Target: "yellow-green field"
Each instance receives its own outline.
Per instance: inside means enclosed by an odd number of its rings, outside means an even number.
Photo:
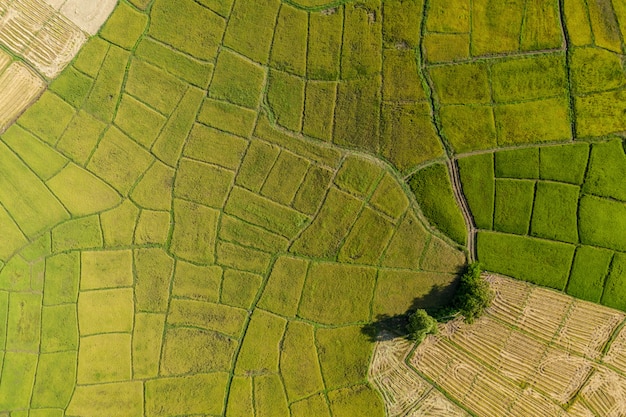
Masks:
[[[414,309],[443,307],[453,299],[459,273],[468,262],[477,259],[489,270],[561,290],[580,298],[626,311],[626,196],[624,140],[626,6],[619,0],[340,0],[124,0],[95,5],[87,0],[0,0],[0,417],[171,417],[194,416],[259,417],[383,417],[393,401],[367,379],[376,341],[393,334],[376,332]],[[449,409],[483,416],[481,406],[459,403]],[[453,388],[438,384],[431,401],[443,401]],[[563,413],[573,404],[558,404]],[[431,415],[425,409],[410,416]]]

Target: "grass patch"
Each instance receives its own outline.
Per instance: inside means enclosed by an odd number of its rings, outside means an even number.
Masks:
[[[226,267],[237,268],[246,271],[257,273],[264,275],[269,269],[272,259],[272,255],[265,252],[254,249],[241,246],[227,242],[219,242],[216,249],[217,255],[217,262]]]
[[[131,196],[132,200],[138,205],[143,208],[155,210],[160,210],[169,212],[171,209],[171,197],[175,174],[175,170],[171,168],[159,161],[155,161],[132,191]]]
[[[262,64],[266,64],[268,60],[275,27],[276,20],[281,4],[280,0],[260,0],[254,2],[236,1],[231,14],[226,32],[224,36],[223,45],[229,47],[253,60]]]
[[[623,253],[615,253],[613,260],[611,263],[610,270],[605,282],[604,291],[602,295],[601,302],[604,305],[622,310],[626,310],[626,301],[623,296],[624,292],[626,289],[626,255]]]
[[[286,326],[286,320],[282,318],[263,311],[257,308],[253,313],[247,330],[242,343],[241,348],[235,369],[235,375],[244,375],[259,372],[279,372],[279,367],[280,345]]]
[[[93,79],[78,71],[74,67],[70,67],[65,70],[50,84],[49,89],[75,108],[80,108],[91,90],[93,83]]]
[[[444,151],[432,122],[429,107],[424,103],[417,103],[413,104],[384,104],[383,109],[381,131],[381,154],[389,160],[401,171],[406,171],[418,164],[444,155]]]
[[[584,0],[573,0],[565,3],[563,10],[566,25],[570,39],[573,45],[578,46],[591,44],[593,41],[591,27],[586,5]]]
[[[200,413],[223,414],[225,396],[228,382],[228,374],[223,372],[203,374],[171,378],[163,378],[147,381],[145,385],[145,413],[147,417],[162,417],[175,415],[196,414]]]
[[[231,214],[251,223],[265,228],[273,232],[288,238],[293,238],[301,229],[307,221],[308,217],[288,207],[280,205],[270,200],[255,194],[242,188],[234,187],[231,192],[225,207],[225,212]]]
[[[259,192],[264,183],[280,153],[280,148],[259,140],[252,140],[246,152],[242,163],[235,180],[236,184],[249,189],[255,192]]]
[[[151,150],[157,157],[170,166],[174,167],[177,163],[182,151],[189,132],[193,125],[196,118],[196,114],[201,104],[204,97],[204,93],[201,89],[189,88],[173,113],[169,118],[153,146]]]
[[[341,325],[350,323],[367,321],[370,317],[370,310],[369,306],[373,294],[376,277],[376,270],[372,268],[346,265],[333,263],[316,263],[311,265],[307,279],[305,283],[298,312],[298,316],[318,323],[332,325]]]
[[[265,80],[265,72],[263,68],[236,54],[227,50],[222,50],[219,55],[209,90],[209,96],[216,99],[225,100],[238,105],[256,110],[258,106]]]
[[[174,196],[184,198],[210,207],[221,208],[223,207],[234,180],[234,174],[230,171],[211,165],[189,159],[181,159],[174,186]]]
[[[114,332],[127,333],[132,331],[134,316],[134,305],[133,292],[132,288],[122,288],[118,289],[105,289],[81,292],[78,298],[78,315],[80,335],[82,336],[103,333],[110,333]],[[130,342],[128,347],[130,350]]]
[[[464,195],[467,201],[477,228],[489,230],[493,228],[493,218],[495,194],[494,167],[494,161],[493,154],[480,154],[457,160]]]
[[[314,327],[308,324],[294,321],[289,323],[283,340],[280,361],[281,374],[283,379],[287,396],[290,402],[296,401],[309,396],[317,392],[324,390],[324,384],[322,378],[321,371],[315,346],[314,331]]]
[[[73,392],[74,387],[73,380],[76,373],[76,353],[71,351],[40,355],[37,368],[37,374],[33,390],[33,396],[31,402],[31,407],[65,408],[69,402]],[[41,417],[52,416],[52,414],[45,414]]]
[[[322,202],[332,179],[333,173],[326,169],[318,166],[312,165],[307,172],[301,185],[294,199],[293,204],[294,208],[306,214],[312,215],[315,213]]]
[[[41,323],[41,352],[46,353],[75,350],[77,350],[79,338],[78,333],[78,322],[76,308],[74,304],[62,304],[54,306],[45,306],[42,308]]]
[[[123,195],[127,194],[140,177],[148,168],[154,158],[147,151],[132,140],[118,129],[113,127],[105,133],[96,150],[91,158],[86,168],[104,180]]]
[[[88,415],[96,417],[106,417],[106,410],[117,409],[120,417],[130,417],[143,413],[143,384],[138,381],[135,382],[122,382],[103,385],[77,386],[73,395],[71,403],[67,409],[68,415]]]
[[[119,3],[100,31],[100,36],[112,43],[128,50],[132,49],[144,32],[148,23],[148,16],[142,13],[137,11],[132,7],[125,3]]]
[[[500,273],[537,284],[564,291],[567,282],[570,267],[574,254],[575,246],[558,242],[554,242],[528,237],[481,231],[478,235],[477,246],[478,258],[486,270]]]
[[[326,388],[330,390],[348,385],[353,385],[365,380],[373,346],[368,339],[367,335],[363,334],[361,326],[349,326],[336,328],[318,328],[316,332],[316,342],[318,353]]]
[[[54,252],[60,252],[68,250],[101,248],[103,244],[103,235],[98,216],[93,214],[92,216],[84,217],[70,220],[56,227],[52,231],[52,247]]]
[[[130,137],[139,144],[149,149],[157,138],[166,122],[166,118],[159,113],[140,102],[129,95],[123,94],[115,119],[115,124]]]
[[[40,341],[42,299],[42,295],[30,293],[20,293],[14,292],[9,296],[8,313],[8,319],[6,323],[6,342],[5,349],[9,350],[27,352],[37,352]]]
[[[253,390],[252,383],[252,377],[240,377],[237,376],[233,377],[229,391],[229,398],[226,413],[226,417],[254,417],[253,401],[252,390]]]
[[[279,416],[288,417],[288,406],[283,383],[279,375],[275,374],[267,374],[254,377],[254,393],[255,415],[260,417]]]
[[[172,291],[173,296],[183,297],[195,300],[217,302],[219,299],[219,295],[223,272],[221,267],[215,266],[200,266],[182,261],[177,261],[176,263]]]
[[[365,384],[362,384],[333,391],[328,394],[329,402],[333,416],[338,417],[349,417],[357,415],[380,416],[385,416],[385,411],[383,403],[378,393],[371,387]]]
[[[451,181],[446,166],[442,164],[433,164],[417,172],[409,181],[409,185],[414,193],[422,211],[432,224],[452,239],[460,244],[464,245],[467,238],[467,232],[464,220],[453,193]]]
[[[382,81],[379,75],[371,78],[348,81],[339,84],[335,114],[335,127],[333,141],[339,145],[353,147],[376,153],[378,148],[380,121],[380,86]]]
[[[27,409],[29,405],[32,388],[34,384],[38,358],[38,354],[19,352],[6,352],[4,356],[3,377],[0,383],[0,409],[10,410],[23,409]]]
[[[561,27],[560,8],[558,0],[535,0],[527,3],[525,11],[524,23],[522,28],[520,40],[520,49],[523,51],[530,51],[559,48],[564,41]]]
[[[597,248],[590,246],[579,246],[576,251],[568,284],[566,290],[569,295],[596,303],[600,303],[603,291],[605,278],[609,271],[609,267],[613,256],[613,252],[609,250]]]
[[[197,58],[207,60],[214,59],[222,39],[226,24],[223,18],[192,0],[156,0],[151,9],[149,35],[181,51]]]
[[[191,328],[170,328],[166,331],[161,363],[161,375],[168,376],[173,375],[205,373],[217,371],[229,371],[233,356],[238,342],[215,332]]]
[[[98,73],[91,91],[84,104],[84,110],[101,120],[107,122],[111,122],[114,117],[119,95],[120,95],[126,72],[127,65],[130,55],[127,51],[115,46],[110,46],[103,63]]]
[[[267,93],[267,102],[276,120],[276,123],[288,129],[298,132],[301,130],[304,107],[305,83],[303,79],[280,71],[271,71],[269,75],[269,81]]]
[[[440,0],[435,0],[430,3],[427,11],[426,30],[432,32],[439,32],[466,33],[470,32],[470,12],[471,6],[469,0],[454,0],[450,1]]]
[[[423,0],[388,0],[383,2],[383,26],[382,30],[383,44],[386,47],[395,47],[398,45],[406,46],[409,50],[418,47],[420,40],[420,29],[422,24],[423,12]]]
[[[485,55],[498,53],[519,51],[520,43],[520,30],[524,14],[526,2],[522,0],[514,0],[506,3],[496,3],[490,0],[476,0],[472,5],[472,37],[471,52],[472,56]]]
[[[604,247],[622,251],[626,251],[626,205],[623,203],[607,199],[584,195],[580,200],[579,215],[579,234],[581,243],[591,245]]]
[[[100,289],[120,287],[129,287],[133,285],[133,263],[132,252],[129,250],[117,250],[113,251],[95,251],[83,252],[81,255],[81,273],[80,290]]]
[[[373,265],[377,265],[380,258],[395,230],[394,225],[370,208],[365,208],[355,223],[340,249],[338,256],[338,262],[355,263]]]
[[[622,46],[620,28],[613,9],[611,2],[605,0],[603,1],[587,2],[587,6],[590,20],[594,37],[594,43],[598,46],[618,53],[622,53]]]
[[[206,99],[203,104],[197,119],[200,122],[223,131],[247,138],[252,134],[256,120],[257,114],[253,110],[244,108],[228,103],[210,99]]]
[[[543,100],[497,106],[495,108],[495,116],[499,145],[508,145],[569,140],[572,135],[570,121],[568,101],[564,98],[553,98]]]
[[[187,86],[180,80],[160,69],[135,58],[131,64],[128,74],[128,78],[125,85],[125,91],[162,113],[166,115],[170,115],[185,93]]]
[[[535,57],[514,59],[496,62],[491,67],[493,94],[496,102],[506,102],[537,99],[555,96],[563,96],[567,94],[567,77],[565,65],[565,54],[560,54],[539,55]]]
[[[261,190],[261,194],[283,205],[290,205],[296,194],[308,170],[310,163],[306,160],[286,151],[282,151],[271,170]]]
[[[212,264],[215,260],[214,252],[216,239],[219,211],[193,203],[182,200],[175,199],[173,204],[174,216],[174,226],[170,249],[173,254],[185,260],[197,263],[206,264]]]
[[[135,322],[133,330],[132,350],[133,374],[133,378],[149,378],[156,377],[158,374],[164,328],[165,315],[160,314],[138,313],[135,316]]]
[[[340,64],[340,57],[342,45],[343,25],[343,7],[338,7],[333,9],[333,13],[310,13],[309,24],[308,54],[307,59],[307,78],[315,80],[335,80],[339,78]]]
[[[131,379],[131,334],[112,333],[110,334],[103,334],[86,337],[81,337],[80,348],[78,355],[78,367],[76,380],[77,384],[91,384],[111,382],[126,380]]]
[[[357,218],[362,206],[362,201],[351,196],[335,188],[331,188],[318,214],[311,224],[300,236],[293,244],[289,251],[299,254],[320,258],[330,258],[334,257],[338,250],[341,243],[347,234],[351,226]]]
[[[88,42],[84,44],[77,56],[73,64],[75,68],[93,78],[96,78],[98,74],[109,49],[110,44],[99,37],[92,37]]]
[[[87,162],[100,137],[106,128],[105,124],[97,119],[89,113],[81,110],[73,117],[65,131],[57,143],[57,149],[78,164],[83,165]]]
[[[487,65],[483,63],[466,63],[462,64],[432,67],[428,71],[434,83],[436,96],[441,104],[487,104],[491,103],[491,96]]]
[[[337,89],[337,83],[333,82],[315,81],[310,81],[306,83],[305,92],[304,117],[302,129],[302,133],[325,141],[331,141],[333,133],[333,120]]]
[[[535,181],[507,179],[497,179],[495,185],[495,201],[494,224],[494,230],[521,235],[525,235],[528,233],[532,213],[535,188]]]
[[[439,112],[443,133],[456,154],[460,153],[469,152],[475,150],[495,148],[497,145],[497,140],[495,122],[493,110],[492,106],[472,105],[454,105],[450,106],[441,106]]]
[[[46,92],[38,99],[36,103],[27,110],[19,120],[19,125],[25,128],[31,132],[46,143],[54,145],[61,136],[63,132],[77,111],[71,105],[64,101],[58,96],[50,92]]]
[[[596,143],[592,145],[588,170],[583,187],[584,192],[606,197],[613,198],[626,202],[626,184],[623,179],[623,174],[626,169],[626,156],[624,152],[623,144],[623,140],[614,140],[604,143]]]
[[[547,182],[538,182],[536,186],[536,193],[532,216],[530,233],[531,235],[548,239],[574,243],[578,243],[578,232],[577,221],[578,201],[580,190],[577,186]]]
[[[171,220],[171,213],[162,211],[142,210],[140,213],[134,235],[134,242],[136,245],[157,244],[162,245],[166,243],[172,223]]]
[[[578,143],[574,144],[551,147],[544,147],[540,149],[540,179],[549,180],[579,185],[583,184],[589,153],[589,145],[585,143]]]
[[[308,24],[308,13],[282,3],[278,16],[270,58],[270,66],[275,69],[289,72],[301,76],[306,76],[307,54]]]
[[[468,59],[470,55],[470,34],[434,33],[426,33],[423,38],[423,44],[425,60],[429,63],[442,63]]]
[[[495,153],[495,176],[499,178],[534,179],[539,178],[539,148],[523,148],[503,151],[499,151]]]
[[[286,317],[293,317],[296,315],[309,265],[307,261],[301,259],[282,256],[278,258],[273,266],[272,270],[262,296],[258,304],[259,307],[279,315]]]
[[[605,90],[610,90],[620,88],[626,85],[626,76],[621,58],[619,54],[598,48],[588,47],[583,48],[576,48],[572,50],[571,59],[572,88],[574,93],[578,95]]]
[[[183,155],[209,163],[221,166],[228,169],[237,169],[239,166],[248,145],[248,141],[234,135],[212,128],[199,124],[195,124],[190,133],[184,148]]]
[[[389,316],[402,315],[408,311],[417,308],[435,308],[449,303],[453,299],[457,279],[456,275],[439,273],[390,270],[383,270],[379,272],[378,282],[372,308],[373,316],[377,317],[383,315]]]
[[[175,50],[166,45],[151,38],[145,37],[140,42],[135,50],[135,56],[160,68],[164,69],[170,73],[200,88],[205,89],[208,87],[209,81],[213,72],[214,65],[191,57]]]
[[[419,75],[419,71],[417,65],[417,61],[414,50],[407,50],[385,49],[383,52],[383,100],[424,100],[426,97]]]
[[[354,156],[349,156],[344,162],[338,172],[334,183],[344,190],[365,198],[369,196],[374,190],[382,173],[382,168],[378,165],[369,160]]]
[[[405,212],[409,205],[409,202],[404,190],[398,183],[396,179],[388,173],[385,173],[371,199],[370,204],[374,207],[392,218],[397,219]]]
[[[624,121],[623,114],[626,113],[626,91],[620,90],[591,94],[575,98],[575,105],[577,121],[577,137],[591,137],[604,136],[616,132],[623,132],[626,128],[626,121]]]
[[[76,252],[71,252],[50,256],[46,260],[43,305],[48,306],[62,304],[73,304],[77,302],[80,276],[80,254]]]
[[[167,312],[170,293],[171,282],[174,269],[174,259],[169,256],[166,252],[159,248],[146,248],[134,250],[134,268],[135,280],[134,284],[135,296],[135,311],[148,312],[163,313]]]
[[[425,247],[428,242],[429,234],[424,227],[410,210],[398,227],[386,251],[382,264],[383,266],[404,268],[409,269],[415,269],[419,268],[420,260]]]
[[[372,0],[364,0],[357,5],[353,4],[346,4],[344,8],[345,12],[342,56],[341,57],[341,79],[351,79],[367,77],[380,73],[382,57],[381,39],[382,35],[382,17],[380,1]]]
[[[227,305],[244,308],[249,310],[256,297],[263,280],[261,276],[253,273],[229,269],[225,270],[221,291],[221,302]]]
[[[289,244],[288,239],[270,232],[265,229],[255,226],[231,216],[223,215],[220,223],[219,238],[224,241],[227,241],[273,253],[277,251],[285,251]]]

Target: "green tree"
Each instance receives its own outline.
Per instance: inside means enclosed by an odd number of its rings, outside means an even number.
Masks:
[[[410,337],[420,343],[429,334],[434,334],[438,333],[437,320],[432,317],[423,309],[419,309],[409,316],[407,328]]]
[[[472,323],[475,319],[480,317],[486,308],[489,307],[494,298],[494,294],[488,283],[481,278],[481,266],[477,261],[468,266],[467,271],[461,276],[460,284],[455,296],[454,303],[455,308],[464,316],[467,323]]]

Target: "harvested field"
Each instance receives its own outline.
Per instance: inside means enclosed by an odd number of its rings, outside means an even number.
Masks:
[[[449,415],[462,415],[466,412],[482,416],[571,416],[588,415],[617,416],[625,411],[624,396],[626,381],[621,375],[626,363],[623,346],[626,339],[621,327],[626,316],[622,313],[559,293],[496,275],[488,275],[487,279],[496,293],[496,299],[485,315],[469,326],[459,319],[440,325],[440,335],[429,336],[412,353],[407,342],[400,339],[385,340],[387,335],[381,334],[370,370],[370,377],[383,393],[388,407],[397,407],[400,389],[414,393],[415,402],[392,416],[427,416],[433,395],[444,398],[451,410]],[[543,326],[538,325],[537,316],[545,318],[555,317]],[[395,383],[380,384],[393,374]],[[464,410],[455,410],[454,403],[461,404]],[[409,373],[400,373],[400,369],[408,369]]]

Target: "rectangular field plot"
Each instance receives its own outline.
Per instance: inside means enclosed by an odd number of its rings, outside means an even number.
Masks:
[[[579,223],[580,243],[614,249],[622,251],[626,250],[626,204],[617,201],[593,196],[583,195],[580,201],[579,216]]]
[[[270,66],[276,69],[286,71],[301,76],[306,76],[306,70],[307,49],[308,37],[308,13],[304,12],[286,4],[282,4],[279,12],[273,44],[270,57]]]
[[[528,233],[533,206],[533,202],[535,190],[535,185],[534,181],[519,180],[511,179],[497,179],[495,183],[495,200],[494,223],[494,230],[503,232],[512,233],[519,235],[525,235]]]
[[[488,230],[492,229],[495,193],[494,168],[494,162],[493,155],[489,153],[487,154],[477,155],[457,160],[464,195],[469,205],[476,227]]]
[[[345,80],[371,76],[380,72],[382,60],[381,54],[382,48],[382,37],[381,0],[367,0],[358,5],[346,4],[345,10],[343,44],[341,60],[341,78]]]
[[[344,7],[337,7],[330,9],[324,13],[310,13],[307,66],[307,77],[314,80],[336,80],[339,78],[340,64],[340,57],[342,45]]]
[[[473,41],[471,47],[471,52],[473,56],[516,51],[520,48],[520,33],[526,1],[516,0],[506,3],[497,3],[487,0],[478,0],[473,3],[472,14],[472,31]]]
[[[578,243],[577,222],[578,202],[580,191],[579,187],[571,185],[547,182],[537,182],[536,191],[531,223],[531,235],[543,238],[573,243]]]
[[[609,267],[613,257],[613,252],[609,250],[590,246],[581,246],[577,248],[566,291],[570,295],[599,304],[603,291],[605,279],[609,271]]]

